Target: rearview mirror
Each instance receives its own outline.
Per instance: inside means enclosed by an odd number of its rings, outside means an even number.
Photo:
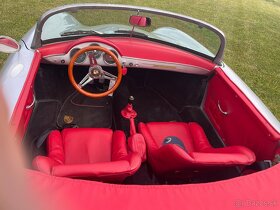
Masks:
[[[132,15],[131,17],[130,15],[129,23],[134,26],[145,27],[150,26],[151,24],[151,18],[143,16],[136,15]]]
[[[20,47],[20,46],[17,41],[9,37],[5,36],[0,36],[0,52],[9,53],[14,53],[18,51],[19,51]]]

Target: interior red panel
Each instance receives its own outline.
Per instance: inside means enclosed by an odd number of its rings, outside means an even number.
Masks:
[[[42,196],[35,201],[41,201],[44,205],[48,204],[48,209],[63,210],[61,209],[73,210],[84,209],[82,210],[93,209],[111,209],[156,210],[154,209],[167,210],[173,209],[180,210],[190,209],[201,210],[225,210],[248,209],[276,209],[279,207],[280,181],[279,177],[280,171],[280,164],[269,169],[253,174],[223,181],[200,184],[174,185],[148,186],[126,185],[115,185],[89,181],[55,177],[33,171],[27,171],[27,180],[30,185],[30,189],[35,190],[34,194]]]
[[[152,60],[157,60],[162,61],[179,63],[191,65],[201,67],[210,70],[214,70],[215,64],[205,59],[192,54],[185,51],[181,50],[165,45],[148,41],[142,39],[132,38],[123,38],[119,37],[106,38],[106,39],[98,37],[85,37],[80,39],[72,41],[64,42],[53,44],[47,45],[39,49],[43,57],[48,55],[55,54],[65,54],[75,45],[87,42],[99,42],[110,45],[118,50],[121,55],[131,57]]]
[[[242,145],[247,147],[254,151],[258,160],[273,159],[278,143],[280,136],[264,118],[246,97],[226,76],[222,71],[217,71],[217,73],[209,82],[204,109],[217,131],[226,145]],[[218,102],[222,111],[228,112],[228,115],[223,114],[219,109]]]

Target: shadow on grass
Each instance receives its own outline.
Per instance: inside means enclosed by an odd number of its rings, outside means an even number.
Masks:
[[[264,0],[271,3],[277,6],[280,6],[280,0]]]

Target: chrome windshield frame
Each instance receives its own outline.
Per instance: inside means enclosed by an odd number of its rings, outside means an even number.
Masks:
[[[191,17],[162,10],[154,9],[146,7],[142,7],[126,5],[110,4],[81,3],[83,4],[74,4],[66,5],[52,9],[44,13],[38,21],[36,27],[31,47],[33,49],[37,49],[42,46],[42,42],[41,38],[43,26],[48,18],[58,13],[65,12],[74,12],[81,9],[100,9],[123,10],[132,11],[139,12],[137,11],[144,12],[148,12],[152,14],[165,16],[178,19],[180,20],[189,22],[208,29],[216,34],[220,39],[220,46],[215,57],[213,58],[213,62],[219,65],[222,61],[224,53],[226,42],[225,36],[223,32],[214,26],[210,24],[200,20]]]

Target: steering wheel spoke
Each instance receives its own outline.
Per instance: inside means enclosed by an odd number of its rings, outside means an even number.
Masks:
[[[79,85],[80,85],[86,81],[90,76],[89,73],[80,81]]]
[[[94,78],[90,77],[89,72],[80,82],[78,85],[81,89],[82,88],[86,85],[92,81],[94,80],[92,79]]]
[[[106,71],[103,71],[103,78],[110,80],[117,80],[117,76],[114,75]]]

